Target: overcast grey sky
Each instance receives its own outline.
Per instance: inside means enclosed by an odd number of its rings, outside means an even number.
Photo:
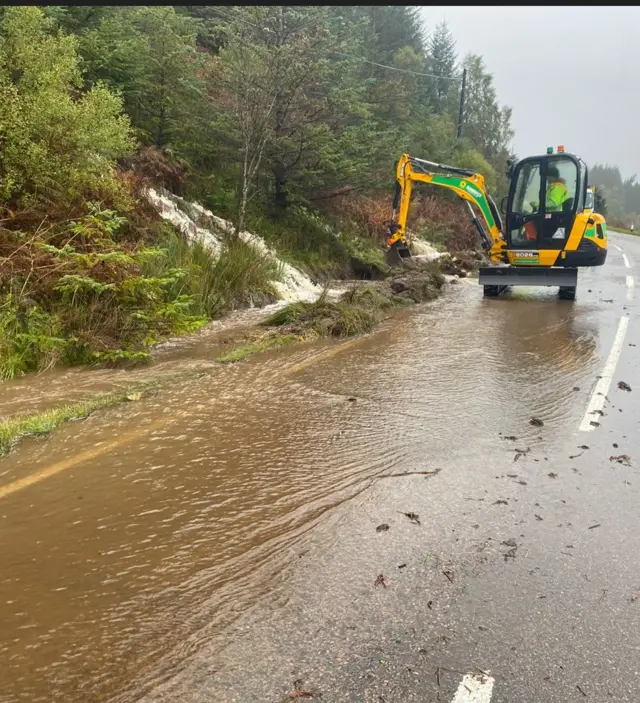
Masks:
[[[469,52],[483,55],[488,70],[493,74],[499,101],[513,108],[514,146],[519,158],[543,152],[547,146],[563,144],[567,150],[580,155],[591,167],[595,162],[619,165],[624,178],[637,172],[640,181],[640,7],[470,7],[422,7],[427,31],[446,18],[461,56]]]

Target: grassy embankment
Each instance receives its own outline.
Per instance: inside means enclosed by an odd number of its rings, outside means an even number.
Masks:
[[[610,225],[608,229],[614,232],[618,232],[636,236],[640,233],[638,230],[631,230],[627,228],[620,226],[614,225]]]
[[[391,309],[410,304],[432,300],[437,297],[445,279],[437,264],[422,264],[379,281],[364,283],[354,286],[335,300],[329,299],[326,289],[316,302],[295,302],[274,313],[261,324],[262,330],[250,333],[241,345],[217,357],[216,362],[231,363],[244,360],[253,354],[282,346],[325,337],[347,337],[369,332]]]

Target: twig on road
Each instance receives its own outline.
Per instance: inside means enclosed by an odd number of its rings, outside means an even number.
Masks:
[[[373,477],[373,480],[385,479],[386,478],[402,477],[416,475],[426,475],[424,476],[436,475],[440,472],[440,468],[432,471],[411,471],[399,473],[380,475],[382,476]]]
[[[576,685],[577,690],[585,697],[587,697],[587,695],[579,685]]]

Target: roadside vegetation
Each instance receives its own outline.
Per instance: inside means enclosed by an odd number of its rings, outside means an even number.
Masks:
[[[380,281],[356,284],[336,299],[331,298],[327,289],[314,302],[300,301],[291,303],[269,316],[261,325],[266,331],[252,333],[238,346],[218,357],[216,361],[227,363],[242,361],[257,353],[295,343],[327,337],[347,337],[370,332],[392,309],[435,299],[446,280],[436,264],[414,264],[410,269]]]
[[[41,437],[49,434],[66,422],[85,419],[95,411],[127,401],[137,400],[140,394],[131,392],[126,394],[119,393],[101,395],[88,400],[64,405],[60,407],[22,416],[10,417],[0,422],[0,457],[6,456],[22,440],[29,437]]]
[[[629,234],[636,234],[640,226],[640,185],[635,174],[624,180],[618,166],[595,164],[589,173],[589,181],[596,186],[596,210],[605,216],[608,226],[617,231]],[[633,223],[634,230],[629,229]]]
[[[509,109],[499,105],[492,80],[479,56],[459,57],[447,25],[424,26],[417,7],[212,7],[9,6],[0,8],[0,380],[58,364],[127,364],[149,362],[151,346],[170,336],[188,334],[235,308],[275,301],[274,283],[282,276],[278,264],[237,237],[243,229],[261,236],[284,259],[320,282],[335,278],[384,278],[391,273],[384,264],[381,246],[390,214],[394,162],[403,151],[481,169],[492,187],[500,192],[511,133]],[[223,232],[218,253],[188,241],[154,211],[144,194],[149,185],[197,201],[234,224],[235,232]],[[476,245],[463,210],[443,194],[417,197],[412,231],[457,252]],[[461,67],[467,67],[467,106],[462,140],[455,138]],[[357,327],[369,318],[361,305]],[[345,316],[336,327],[352,328]]]

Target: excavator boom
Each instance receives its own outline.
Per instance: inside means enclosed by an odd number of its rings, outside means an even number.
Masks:
[[[414,182],[426,183],[446,188],[452,191],[466,203],[474,225],[492,261],[500,263],[505,261],[504,253],[505,243],[502,233],[502,222],[497,208],[491,196],[487,193],[483,176],[475,171],[429,161],[403,154],[396,167],[396,191],[394,200],[392,221],[389,226],[388,242],[391,261],[408,255],[408,246],[406,236],[406,228],[413,186]],[[474,204],[481,217],[476,216],[473,206]]]

